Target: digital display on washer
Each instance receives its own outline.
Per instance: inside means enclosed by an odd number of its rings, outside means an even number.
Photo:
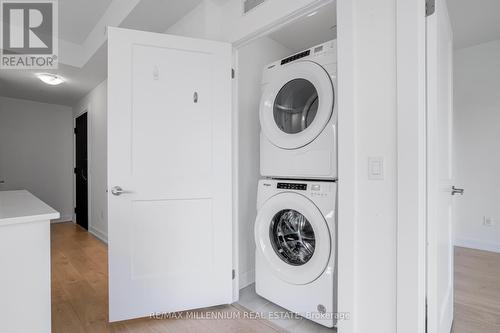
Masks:
[[[304,190],[303,191],[307,190],[307,184],[291,183],[283,183],[279,182],[278,184],[277,182],[277,188],[280,189],[300,190]]]
[[[286,58],[281,61],[281,65],[287,64],[288,63],[299,59],[310,55],[310,50],[306,50],[298,54],[296,54],[287,58]]]

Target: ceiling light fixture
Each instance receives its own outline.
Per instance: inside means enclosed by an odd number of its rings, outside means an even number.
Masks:
[[[66,81],[65,80],[62,76],[60,76],[55,74],[47,73],[39,73],[35,75],[43,82],[50,85],[58,85]]]

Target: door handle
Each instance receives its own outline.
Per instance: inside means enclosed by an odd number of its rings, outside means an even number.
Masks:
[[[456,188],[455,186],[452,186],[452,189],[451,194],[454,195],[458,194],[463,195],[464,193],[464,189],[460,188]]]
[[[116,186],[111,189],[111,193],[116,196],[120,196],[122,194],[130,193],[132,192],[128,191],[123,190],[120,186]]]
[[[5,180],[0,180],[0,184],[5,184]]]

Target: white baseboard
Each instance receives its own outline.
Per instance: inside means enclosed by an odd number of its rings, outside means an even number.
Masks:
[[[500,253],[500,243],[478,240],[471,239],[457,238],[454,243],[455,245],[456,246],[474,249]]]
[[[58,219],[51,220],[51,223],[58,223],[71,222],[75,221],[73,219],[73,214],[63,214],[65,215],[60,215],[62,216]]]
[[[88,230],[89,232],[90,233],[102,241],[107,244],[107,234],[91,226],[90,225]]]
[[[107,244],[107,234],[98,229],[91,226],[89,226],[88,232],[95,236],[96,237],[100,240]],[[70,222],[76,223],[73,214],[67,214],[62,216],[61,217],[61,218],[53,220],[51,220],[51,224]]]
[[[239,277],[239,288],[242,289],[246,287],[255,282],[255,274],[254,270],[252,270],[240,274]]]

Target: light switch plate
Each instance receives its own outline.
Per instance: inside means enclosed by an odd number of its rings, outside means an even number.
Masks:
[[[371,180],[383,180],[384,178],[384,158],[382,157],[369,157],[368,160],[368,179]]]

